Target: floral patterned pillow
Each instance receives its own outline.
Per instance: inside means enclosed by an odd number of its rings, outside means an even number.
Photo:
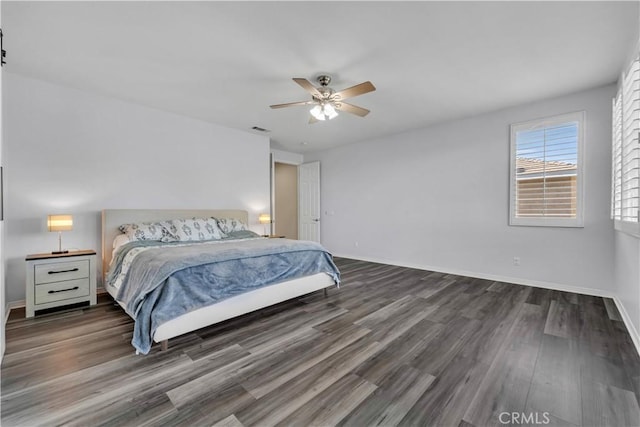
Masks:
[[[167,221],[158,221],[160,222],[155,222],[124,224],[119,227],[120,231],[124,233],[128,237],[130,241],[144,240],[165,241],[175,241],[177,239],[171,235],[168,228],[169,224]]]
[[[232,218],[215,218],[219,227],[221,231],[227,234],[236,231],[240,231],[247,230],[247,225],[240,220]]]
[[[169,221],[169,231],[178,241],[192,241],[217,240],[225,238],[226,236],[220,229],[216,221],[212,218],[193,218],[189,219],[178,219]]]

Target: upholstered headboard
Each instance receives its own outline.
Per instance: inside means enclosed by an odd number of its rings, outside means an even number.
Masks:
[[[102,266],[103,278],[107,278],[106,277],[111,260],[114,238],[120,234],[119,226],[123,224],[142,222],[149,222],[173,219],[201,217],[233,218],[241,220],[248,225],[248,212],[244,210],[194,209],[189,210],[183,209],[179,210],[149,209],[110,209],[102,211]]]

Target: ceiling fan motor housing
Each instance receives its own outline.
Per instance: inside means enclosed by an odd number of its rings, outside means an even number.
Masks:
[[[327,75],[319,75],[317,78],[318,83],[323,87],[325,87],[329,85],[331,81],[331,77]]]

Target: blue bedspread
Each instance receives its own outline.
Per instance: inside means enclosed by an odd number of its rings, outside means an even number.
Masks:
[[[187,245],[141,242],[128,243],[119,252],[109,274],[108,281],[113,284],[120,273],[122,261],[127,260],[128,270],[121,279],[117,299],[124,304],[126,312],[135,319],[132,343],[138,352],[145,354],[149,352],[155,330],[163,323],[186,313],[240,294],[284,281],[324,272],[330,275],[338,285],[340,276],[330,254],[320,245],[313,242],[282,239],[243,239],[230,241],[200,242]],[[141,251],[132,258],[125,255],[134,250]]]

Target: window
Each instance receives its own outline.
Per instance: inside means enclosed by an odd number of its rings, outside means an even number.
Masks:
[[[640,57],[637,57],[631,64],[626,74],[622,76],[617,96],[613,101],[612,132],[612,198],[611,215],[615,222],[616,229],[640,236],[640,95]]]
[[[577,112],[554,117],[511,125],[511,168],[510,191],[510,225],[535,226],[583,227],[582,190],[582,162],[584,123],[584,112]]]

